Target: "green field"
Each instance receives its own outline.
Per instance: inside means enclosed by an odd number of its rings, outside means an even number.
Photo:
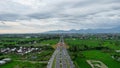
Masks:
[[[6,47],[6,45],[10,47],[13,46],[11,47],[17,46],[21,46],[28,47],[32,46],[40,48],[42,48],[42,50],[40,52],[30,53],[24,55],[14,54],[16,53],[1,54],[0,55],[1,58],[4,57],[8,58],[7,57],[12,59],[12,60],[11,62],[4,65],[0,66],[0,68],[46,68],[47,63],[49,59],[50,59],[52,54],[53,54],[54,50],[51,46],[56,44],[58,41],[57,39],[46,40],[42,40],[38,38],[31,38],[27,39],[23,38],[1,38],[0,40],[3,41],[5,41],[1,43],[0,47],[4,47],[2,48]],[[19,44],[17,43],[22,41],[22,42],[24,41],[25,43],[21,43]],[[35,43],[30,43],[28,42],[32,42],[34,41],[38,41]],[[34,57],[36,58],[33,58]]]
[[[118,62],[113,59],[112,58],[110,55],[111,54],[104,53],[100,51],[96,50],[92,50],[90,51],[85,51],[78,53],[78,54],[82,53],[84,57],[79,57],[81,56],[76,57],[75,61],[73,62],[76,62],[80,68],[90,68],[90,67],[86,61],[87,60],[97,60],[101,61],[109,67],[107,68],[120,68],[120,62]]]
[[[113,49],[120,49],[120,40],[115,41],[117,40],[103,40],[97,39],[99,40],[94,39],[90,40],[90,39],[85,40],[84,38],[84,40],[78,39],[69,39],[71,38],[65,40],[68,45],[73,46],[78,46],[83,47],[81,46],[85,45],[89,47],[93,47],[102,46],[107,47]]]
[[[74,64],[75,64],[77,68],[91,68],[90,65],[85,61],[88,60],[97,60],[102,61],[106,66],[107,64],[108,68],[120,68],[120,62],[117,61],[112,58],[111,55],[115,53],[115,50],[120,49],[119,41],[120,41],[120,40],[115,41],[116,40],[99,40],[101,39],[97,40],[93,39],[92,40],[88,39],[87,40],[83,39],[85,40],[78,39],[74,39],[68,38],[65,40],[67,44],[68,44],[70,48],[68,49],[69,51],[69,55],[70,53],[72,60],[73,58]],[[116,44],[118,41],[118,45]],[[99,47],[101,48],[98,48]]]
[[[89,64],[85,61],[88,60],[97,60],[102,61],[106,66],[107,64],[108,68],[120,68],[120,62],[117,61],[111,57],[115,52],[115,50],[119,50],[120,48],[120,40],[108,39],[110,40],[94,39],[96,38],[92,39],[86,39],[70,38],[66,38],[65,41],[66,44],[70,46],[69,47],[68,51],[73,61],[76,66],[76,68],[91,68]],[[59,40],[60,39],[46,39],[42,40],[38,38],[26,39],[20,38],[22,39],[15,38],[9,39],[11,38],[5,38],[4,40],[4,38],[1,40],[5,42],[1,42],[2,44],[1,43],[0,47],[3,47],[7,45],[8,46],[13,46],[12,44],[14,44],[14,46],[32,46],[44,48],[43,49],[41,52],[37,53],[31,53],[21,56],[23,55],[13,54],[14,53],[6,54],[1,54],[0,57],[7,57],[12,58],[12,61],[11,62],[4,65],[0,66],[0,68],[45,68],[47,64],[46,60],[47,61],[48,61],[53,53],[54,52],[53,45],[57,44]],[[20,44],[20,42],[22,42],[25,41],[24,44]],[[36,58],[34,59],[31,58],[34,56],[36,56]],[[33,43],[33,41],[38,41],[35,43]],[[46,63],[42,63],[43,60],[43,62],[45,61]],[[39,63],[40,61],[41,63]],[[30,42],[32,43],[29,43]]]
[[[42,44],[54,45],[58,43],[59,39],[49,39],[51,40],[47,40],[41,41],[41,45]]]
[[[34,63],[21,61],[12,61],[4,65],[0,66],[0,68],[46,68],[46,65],[48,64],[42,63]]]

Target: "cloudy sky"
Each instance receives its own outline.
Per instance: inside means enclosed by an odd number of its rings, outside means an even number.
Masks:
[[[60,30],[81,29],[108,29],[118,27],[120,27],[120,0],[0,0],[0,33],[36,33],[49,31],[54,30]]]

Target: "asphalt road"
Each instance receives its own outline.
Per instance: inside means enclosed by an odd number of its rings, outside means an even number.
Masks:
[[[63,37],[60,37],[60,41],[59,41],[56,49],[53,54],[48,63],[47,68],[75,68],[75,67],[70,57],[64,44],[64,40]]]

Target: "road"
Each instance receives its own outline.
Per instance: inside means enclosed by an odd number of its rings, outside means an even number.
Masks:
[[[47,68],[75,68],[75,67],[67,51],[66,46],[64,43],[63,35],[62,37],[61,35],[60,40],[57,45],[57,47],[53,54],[48,63]]]

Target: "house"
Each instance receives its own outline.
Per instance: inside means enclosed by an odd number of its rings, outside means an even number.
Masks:
[[[10,62],[12,60],[9,58],[4,58],[6,59],[1,59],[6,62]]]
[[[5,61],[1,60],[0,61],[0,65],[2,65],[6,63]]]

